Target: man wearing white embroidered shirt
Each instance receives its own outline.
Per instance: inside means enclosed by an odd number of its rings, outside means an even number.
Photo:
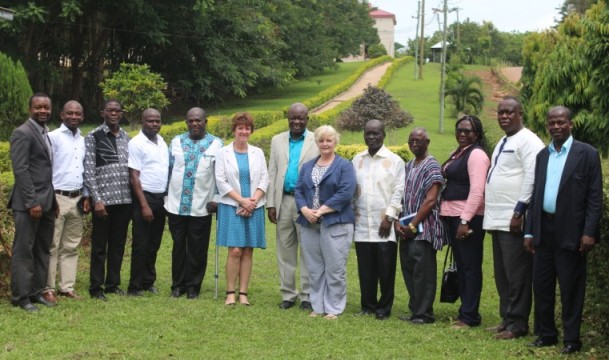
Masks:
[[[374,314],[378,320],[387,319],[390,315],[394,297],[394,290],[397,256],[397,244],[393,223],[402,209],[401,204],[404,190],[405,172],[405,163],[401,158],[387,149],[383,144],[385,133],[384,124],[379,120],[371,120],[366,123],[364,130],[364,140],[369,149],[356,155],[352,161],[355,169],[357,180],[357,188],[355,198],[355,227],[354,238],[357,256],[361,295],[361,315]],[[380,283],[381,297],[377,299],[377,289]]]
[[[48,302],[56,302],[55,291],[56,279],[58,275],[58,294],[69,298],[80,299],[74,289],[76,279],[77,267],[79,253],[78,248],[82,239],[83,227],[83,213],[90,212],[90,201],[83,186],[83,180],[85,147],[84,138],[78,128],[84,119],[82,105],[74,100],[66,102],[60,115],[62,123],[59,128],[49,133],[49,138],[52,144],[53,154],[53,185],[60,211],[55,221],[55,227],[53,241],[50,247],[50,254],[47,284],[43,296]],[[82,200],[82,209],[77,208]]]
[[[158,133],[161,127],[161,115],[156,109],[145,109],[142,114],[141,120],[142,126],[141,132],[129,142],[129,158],[128,162],[130,179],[133,197],[131,275],[127,294],[133,296],[142,296],[145,290],[154,294],[158,292],[154,286],[156,275],[155,262],[162,239],[166,216],[164,205],[164,195],[167,188],[169,164],[168,146]]]
[[[493,240],[494,273],[496,286],[500,299],[499,310],[502,321],[497,326],[487,329],[496,333],[496,339],[511,339],[521,337],[528,334],[528,323],[532,302],[532,256],[526,252],[523,246],[523,218],[533,190],[535,163],[536,156],[545,144],[533,133],[524,127],[522,119],[523,110],[519,100],[513,97],[504,97],[498,106],[498,123],[506,135],[497,144],[493,153],[485,190],[485,209],[483,228],[491,233]]]

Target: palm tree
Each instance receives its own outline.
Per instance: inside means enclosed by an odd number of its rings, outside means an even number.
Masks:
[[[484,102],[484,97],[482,91],[482,80],[477,76],[467,76],[462,73],[451,73],[447,82],[444,97],[450,97],[455,113],[452,115],[456,115],[460,113],[466,113],[477,114],[482,110]]]

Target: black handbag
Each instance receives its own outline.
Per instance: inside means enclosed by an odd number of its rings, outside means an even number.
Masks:
[[[456,264],[451,246],[449,244],[447,251],[444,262],[442,282],[441,287],[440,302],[447,303],[452,303],[456,302],[459,297],[458,273]],[[450,257],[450,263],[448,262]]]

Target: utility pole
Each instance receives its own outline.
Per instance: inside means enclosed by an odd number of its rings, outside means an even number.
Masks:
[[[457,49],[460,50],[460,28],[459,11],[463,9],[456,7],[449,9],[449,12],[456,12],[457,18]]]
[[[447,0],[444,0],[443,12],[444,18],[443,30],[442,51],[442,55],[441,60],[442,64],[441,71],[440,97],[440,104],[439,127],[439,132],[441,135],[444,131],[444,111],[445,99],[444,95],[445,89],[446,65],[447,41],[447,15],[448,13]]]
[[[417,16],[417,23],[416,30],[417,28],[415,39],[415,45],[416,43],[415,51],[414,72],[414,80],[418,79],[418,68],[417,64],[419,49],[419,40],[418,33],[420,18],[421,10],[420,6],[422,2],[418,1]]]
[[[419,50],[419,79],[423,79],[424,52],[425,40],[424,34],[425,20],[425,0],[421,0],[420,15],[421,13],[420,20],[420,27]]]

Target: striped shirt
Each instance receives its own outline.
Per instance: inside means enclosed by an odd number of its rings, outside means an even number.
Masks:
[[[433,156],[429,156],[415,166],[415,160],[409,161],[405,166],[405,186],[403,202],[404,215],[406,215],[418,212],[429,190],[436,184],[444,185],[444,178],[442,174],[441,167],[437,160]],[[421,240],[430,242],[435,250],[441,250],[446,241],[446,232],[443,224],[439,217],[439,200],[427,217],[423,221],[423,231],[415,236],[415,240]]]

